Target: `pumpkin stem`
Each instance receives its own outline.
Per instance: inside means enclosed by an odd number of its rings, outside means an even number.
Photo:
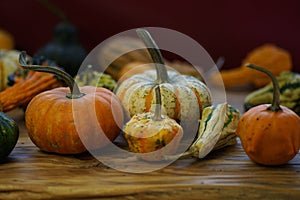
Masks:
[[[157,81],[156,79],[157,84],[165,83],[169,83],[167,71],[165,65],[163,57],[157,45],[148,31],[144,29],[137,29],[136,31],[139,38],[143,41],[146,46],[149,53],[150,54],[153,61],[154,62],[157,74]]]
[[[72,99],[74,99],[79,98],[85,95],[84,93],[81,93],[78,86],[72,77],[66,72],[58,68],[56,68],[49,66],[33,65],[27,64],[26,56],[26,52],[24,51],[22,51],[19,56],[19,64],[22,68],[40,72],[45,72],[53,74],[57,76],[63,80],[68,86],[70,89],[71,93],[69,93],[65,96]]]
[[[158,84],[155,88],[156,103],[155,112],[153,118],[154,121],[161,121],[163,119],[161,113],[161,106],[162,102],[161,101],[161,96],[160,87]]]
[[[272,104],[269,108],[268,106],[268,110],[270,110],[274,112],[280,111],[281,110],[280,105],[280,91],[278,82],[275,76],[268,70],[262,67],[252,64],[249,63],[245,65],[248,67],[262,72],[263,72],[268,75],[271,79],[273,84],[273,97]]]

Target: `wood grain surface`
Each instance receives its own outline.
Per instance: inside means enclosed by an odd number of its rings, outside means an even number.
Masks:
[[[178,160],[166,167],[151,173],[135,174],[121,172],[108,167],[87,153],[75,156],[65,156],[45,153],[40,151],[28,138],[24,124],[24,114],[22,110],[17,109],[9,113],[20,125],[21,134],[17,146],[7,159],[0,166],[0,199],[131,199],[201,199],[300,199],[300,153],[286,165],[275,167],[267,167],[254,164],[247,156],[239,143],[210,153],[206,158],[201,160],[193,158]],[[229,99],[232,103],[240,101],[239,96],[231,95]]]

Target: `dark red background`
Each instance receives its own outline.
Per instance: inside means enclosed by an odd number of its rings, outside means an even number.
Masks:
[[[247,53],[254,48],[264,43],[271,42],[291,52],[295,71],[300,71],[300,1],[296,0],[275,1],[251,0],[232,1],[228,0],[186,1],[166,1],[158,0],[144,1],[138,0],[124,1],[110,0],[106,1],[86,0],[75,0],[65,1],[53,0],[52,2],[59,7],[79,30],[81,43],[89,51],[104,40],[113,35],[132,28],[152,26],[173,29],[188,35],[200,43],[214,59],[224,55],[225,59],[225,68],[238,66]],[[0,27],[6,29],[14,35],[18,49],[26,50],[30,55],[51,39],[53,26],[61,20],[48,10],[37,0],[28,0],[24,1],[14,0],[1,0]]]

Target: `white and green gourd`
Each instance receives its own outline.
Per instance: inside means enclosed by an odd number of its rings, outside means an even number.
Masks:
[[[175,120],[181,122],[185,121],[196,122],[201,118],[201,114],[204,108],[212,104],[211,93],[207,86],[201,81],[193,76],[183,75],[173,70],[167,70],[163,58],[159,49],[149,33],[143,29],[138,29],[137,34],[143,41],[147,47],[153,61],[156,70],[148,70],[141,74],[134,75],[122,82],[117,88],[115,93],[119,98],[124,107],[127,114],[131,117],[137,114],[151,111],[153,112],[155,103],[155,94],[154,90],[155,86],[159,85],[161,90],[162,102],[162,113]]]
[[[199,158],[203,158],[207,155],[214,150],[220,149],[226,146],[233,145],[237,143],[236,138],[235,131],[238,121],[240,117],[240,113],[238,110],[227,103],[222,103],[220,104],[214,105],[207,107],[203,110],[202,117],[199,128],[198,135],[196,139],[187,151],[181,155],[181,158],[193,156]]]

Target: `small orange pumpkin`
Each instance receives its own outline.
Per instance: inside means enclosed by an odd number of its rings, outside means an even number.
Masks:
[[[248,67],[264,72],[271,77],[274,86],[273,97],[273,101],[272,105],[268,104],[263,104],[252,108],[245,113],[240,119],[237,126],[236,131],[237,136],[240,138],[243,148],[247,154],[254,162],[265,165],[281,165],[286,163],[293,158],[298,152],[300,148],[300,118],[296,113],[284,106],[280,106],[280,93],[278,83],[274,75],[268,70],[252,64],[247,64]]]
[[[52,73],[63,79],[69,87],[60,87],[40,93],[31,100],[25,112],[25,118],[27,130],[30,138],[34,144],[44,151],[62,154],[75,154],[82,153],[87,150],[84,144],[88,143],[90,148],[97,149],[106,145],[108,141],[112,141],[118,136],[123,125],[123,112],[121,104],[114,94],[109,90],[101,87],[85,86],[79,88],[72,77],[62,70],[52,67],[26,64],[26,55],[23,51],[20,56],[20,65],[24,68],[42,72]]]

